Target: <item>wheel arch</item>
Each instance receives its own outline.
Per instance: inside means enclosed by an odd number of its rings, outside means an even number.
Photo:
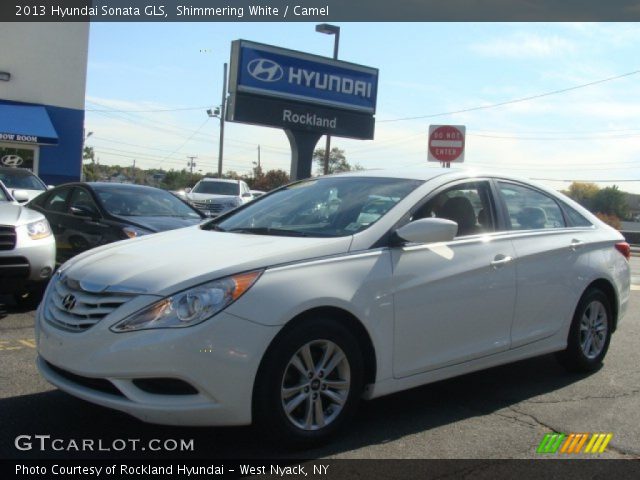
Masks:
[[[618,321],[619,305],[619,300],[615,288],[612,283],[608,280],[603,278],[599,278],[599,279],[592,281],[586,288],[583,293],[587,292],[590,289],[597,289],[603,292],[607,297],[610,303],[612,311],[613,320],[613,324],[612,333],[616,330]]]
[[[339,307],[327,306],[315,307],[300,313],[286,323],[274,338],[270,342],[260,362],[254,381],[253,389],[254,397],[252,400],[253,408],[255,411],[255,397],[256,385],[262,373],[267,357],[273,350],[283,336],[308,318],[322,315],[339,320],[345,323],[346,327],[353,333],[357,340],[363,356],[364,372],[364,385],[374,383],[376,378],[377,368],[376,352],[370,335],[360,320],[350,312]]]

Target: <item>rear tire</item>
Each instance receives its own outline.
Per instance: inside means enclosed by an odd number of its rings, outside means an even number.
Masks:
[[[363,357],[356,337],[339,322],[325,316],[309,317],[281,335],[270,348],[264,358],[257,376],[253,399],[254,419],[268,434],[297,448],[307,448],[327,441],[346,425],[355,411],[363,390]]]
[[[613,324],[612,310],[609,299],[600,289],[592,288],[586,291],[581,298],[576,309],[569,332],[567,347],[564,351],[557,353],[557,360],[570,371],[583,373],[595,371],[601,366],[608,349],[610,342]]]

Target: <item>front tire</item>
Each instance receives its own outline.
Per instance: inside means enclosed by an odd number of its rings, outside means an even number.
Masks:
[[[253,399],[256,422],[270,434],[300,448],[305,448],[325,442],[347,424],[355,410],[363,390],[363,358],[357,339],[349,330],[336,320],[320,316],[306,319],[280,336],[268,351],[259,370]]]
[[[569,333],[567,348],[563,351],[558,353],[557,357],[560,363],[570,371],[583,373],[595,371],[600,367],[609,347],[612,332],[613,322],[612,310],[609,299],[601,290],[592,287],[584,293],[576,309]]]

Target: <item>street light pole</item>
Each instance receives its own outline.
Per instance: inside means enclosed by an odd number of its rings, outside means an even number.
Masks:
[[[327,24],[319,24],[315,26],[316,32],[332,35],[334,35],[334,43],[333,58],[336,59],[338,58],[339,43],[340,35],[340,27],[335,25]],[[329,173],[329,163],[331,143],[331,137],[327,133],[326,138],[324,165],[323,174],[326,175]]]

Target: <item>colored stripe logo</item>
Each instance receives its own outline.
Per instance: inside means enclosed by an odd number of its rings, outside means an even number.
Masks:
[[[603,453],[613,437],[613,433],[576,433],[566,434],[553,432],[545,435],[537,448],[536,453],[541,454],[553,454],[557,453],[566,454],[578,454],[580,453],[593,454]]]

